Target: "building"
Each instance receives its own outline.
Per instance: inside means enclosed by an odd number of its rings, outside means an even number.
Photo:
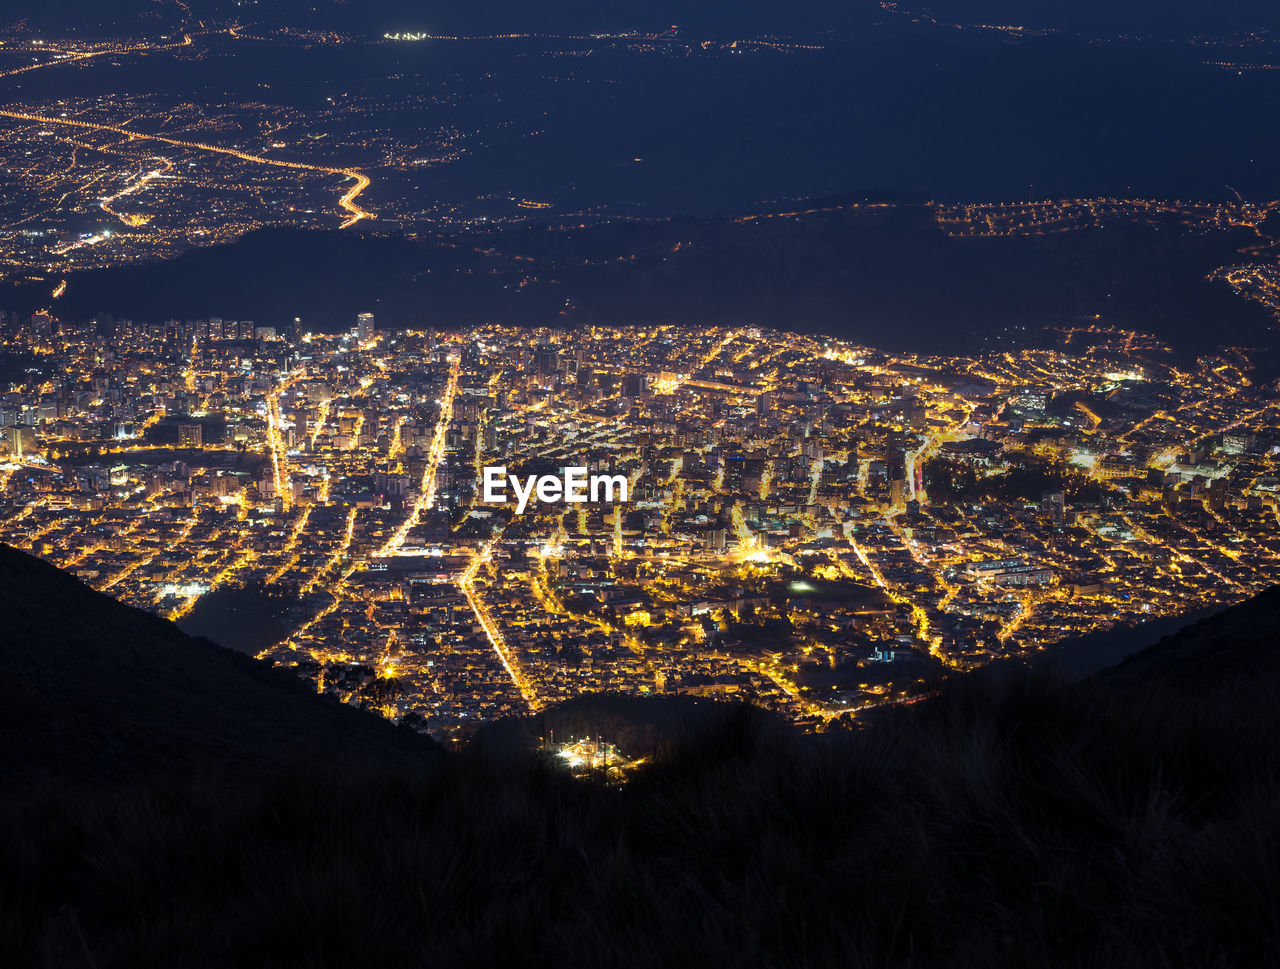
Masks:
[[[192,424],[180,424],[178,428],[179,446],[183,448],[203,448],[203,428],[201,424],[194,423]]]
[[[54,324],[54,318],[46,311],[41,311],[30,317],[30,331],[33,337],[40,338],[47,338],[53,336]]]
[[[374,314],[366,312],[358,314],[354,334],[358,340],[363,342],[372,339],[374,332]]]
[[[535,372],[540,375],[547,376],[556,374],[559,369],[559,353],[555,347],[548,345],[543,345],[536,348],[534,355]]]
[[[1052,581],[1053,573],[1049,568],[1027,563],[1021,558],[1006,559],[971,562],[965,567],[968,575],[980,581],[986,581],[999,586],[1013,586],[1046,585]]]
[[[623,376],[622,384],[622,396],[633,400],[647,396],[650,389],[650,379],[648,374],[642,373],[630,373]]]
[[[1061,524],[1065,522],[1066,502],[1064,491],[1043,494],[1041,501],[1041,510],[1049,519],[1055,523]]]
[[[890,481],[889,504],[895,508],[901,506],[905,503],[907,494],[907,480],[899,478]]]

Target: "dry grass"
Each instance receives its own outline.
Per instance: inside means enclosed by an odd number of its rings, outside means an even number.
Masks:
[[[45,786],[8,799],[0,811],[0,947],[8,965],[40,967],[391,966],[1142,966],[1260,966],[1275,963],[1280,946],[1280,790],[1272,744],[1280,719],[1274,704],[1235,705],[1229,682],[1189,695],[1056,685],[1017,677],[952,689],[943,699],[853,734],[803,738],[749,708],[723,709],[666,746],[651,770],[621,790],[574,782],[531,753],[480,747],[410,774],[400,767],[320,768],[268,777],[109,789]]]

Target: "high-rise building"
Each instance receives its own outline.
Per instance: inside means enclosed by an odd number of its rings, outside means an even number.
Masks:
[[[642,373],[630,373],[623,376],[622,385],[622,396],[633,399],[647,396],[650,388],[650,382],[648,374]]]
[[[357,323],[354,332],[355,336],[361,341],[366,341],[372,338],[374,333],[374,314],[366,312],[358,314],[357,319]]]
[[[41,311],[30,317],[30,326],[32,335],[36,337],[49,337],[53,335],[54,319],[47,311]]]
[[[894,507],[899,507],[905,504],[907,489],[907,482],[903,479],[895,479],[890,482],[890,504]]]
[[[559,354],[555,347],[548,345],[542,345],[536,349],[534,357],[535,369],[539,375],[547,376],[557,374],[559,367]]]
[[[1054,522],[1060,524],[1065,521],[1065,508],[1066,504],[1064,492],[1053,492],[1043,494],[1041,501],[1041,511]]]
[[[203,428],[201,424],[194,423],[192,424],[180,424],[178,429],[179,435],[179,446],[183,448],[203,448]]]

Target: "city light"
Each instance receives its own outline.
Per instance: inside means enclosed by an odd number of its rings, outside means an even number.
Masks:
[[[1202,358],[1197,369],[1122,365],[1126,352],[1152,356],[1153,337],[1094,328],[1080,353],[1032,350],[967,357],[890,356],[830,339],[739,328],[586,329],[564,350],[547,331],[484,327],[464,332],[385,334],[358,342],[309,333],[305,366],[294,365],[279,334],[244,345],[245,326],[220,320],[122,328],[104,368],[100,336],[60,324],[54,336],[38,316],[12,344],[47,351],[3,412],[7,503],[0,538],[36,552],[125,601],[183,620],[220,588],[288,589],[287,633],[263,658],[313,670],[318,687],[397,718],[415,710],[441,738],[460,737],[493,717],[540,710],[585,692],[675,692],[752,699],[813,728],[919,694],[935,670],[965,670],[1001,657],[1031,655],[1062,639],[1184,609],[1186,601],[1234,603],[1270,582],[1280,561],[1280,467],[1270,438],[1280,416],[1269,384],[1251,380],[1247,353]],[[627,502],[485,502],[483,470],[497,458],[521,486],[549,469],[580,468],[627,485]],[[395,686],[392,705],[373,678]]]

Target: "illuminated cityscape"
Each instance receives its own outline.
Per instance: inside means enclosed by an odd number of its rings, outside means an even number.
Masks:
[[[546,92],[609,88],[668,71],[703,84],[732,70],[823,64],[838,44],[828,36],[704,35],[680,30],[342,32],[198,17],[179,3],[177,28],[124,38],[47,39],[19,26],[0,34],[0,163],[20,191],[0,195],[0,272],[14,285],[35,286],[47,309],[3,315],[5,383],[0,389],[0,539],[35,553],[116,598],[218,636],[306,677],[320,690],[451,741],[505,716],[544,711],[581,694],[688,695],[752,700],[813,731],[931,693],[944,676],[1112,627],[1237,602],[1274,582],[1280,547],[1277,385],[1254,349],[1238,346],[1190,356],[1176,339],[1078,312],[952,356],[744,325],[414,325],[363,311],[345,333],[312,332],[301,320],[183,319],[137,321],[59,312],[86,271],[122,271],[273,227],[400,236],[474,254],[444,270],[519,292],[591,266],[629,265],[653,242],[626,236],[607,254],[499,237],[501,231],[582,229],[607,222],[676,231],[686,223],[613,189],[649,164],[640,147],[604,164],[613,198],[591,200],[557,171],[545,196],[517,181],[526,159],[440,192],[442,174],[547,138]],[[960,203],[919,196],[784,196],[751,205],[661,249],[660,261],[715,245],[718,231],[758,241],[767,227],[818,226],[838,214],[872,227],[889,212],[919,214],[933,235],[956,248],[1111,230],[1225,238],[1205,281],[1278,313],[1273,220],[1280,202],[1248,199],[1232,187],[1215,202],[1107,195]],[[624,485],[627,495],[569,504],[532,495],[485,501],[486,467],[505,483],[578,471]],[[1201,68],[1264,67],[1275,42],[1255,34],[1189,39]],[[883,3],[885,23],[1034,43],[1056,32],[1018,25],[954,24]]]
[[[1280,127],[1280,4],[1275,0],[868,0],[425,3],[395,0],[5,0],[0,34],[0,967],[749,967],[918,969],[1280,967],[1280,756]]]
[[[367,313],[344,335],[297,334],[247,322],[215,319],[152,325],[67,324],[44,314],[22,326],[5,348],[32,361],[0,405],[5,445],[0,540],[34,552],[122,601],[183,621],[213,592],[278,597],[282,632],[260,655],[312,678],[319,689],[452,739],[487,721],[595,692],[739,697],[772,707],[810,729],[928,692],[943,672],[1033,653],[1065,637],[1248,598],[1275,580],[1280,554],[1280,400],[1275,383],[1255,380],[1248,350],[1230,350],[1181,366],[1157,338],[1094,326],[1054,331],[1050,348],[962,357],[891,355],[840,341],[742,328],[660,327],[574,331],[479,327],[466,332],[380,331]],[[481,471],[497,464],[521,474],[555,474],[569,466],[627,476],[630,500],[593,503],[484,503]]]

